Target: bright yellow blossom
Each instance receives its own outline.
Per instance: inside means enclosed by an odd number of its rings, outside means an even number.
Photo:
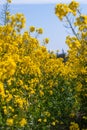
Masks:
[[[27,124],[27,120],[24,118],[23,117],[19,123],[21,127],[23,127]]]
[[[42,34],[43,33],[43,29],[42,28],[38,28],[37,30],[36,28],[36,32],[38,32],[38,34]]]
[[[71,130],[80,130],[80,129],[78,124],[74,122],[71,122],[70,129]]]
[[[49,39],[47,38],[44,39],[44,44],[48,44],[49,43]]]
[[[12,126],[13,124],[13,119],[12,118],[8,118],[6,122],[6,123],[8,126]]]
[[[43,120],[40,118],[39,117],[38,122],[41,122]]]
[[[29,30],[31,31],[29,32],[34,32],[35,31],[35,27],[34,26],[30,26]]]
[[[8,3],[11,3],[13,1],[11,0],[7,0]]]
[[[46,123],[47,121],[46,117],[43,121],[44,122]]]
[[[52,122],[52,125],[55,126],[57,124],[54,122]]]

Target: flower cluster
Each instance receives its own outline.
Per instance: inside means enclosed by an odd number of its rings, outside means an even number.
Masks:
[[[0,129],[15,130],[23,129],[30,130],[30,129],[35,130],[49,130],[53,128],[61,129],[58,127],[63,124],[63,126],[67,124],[69,129],[71,130],[75,129],[79,130],[79,125],[73,121],[70,124],[70,120],[74,120],[74,118],[78,119],[78,113],[83,112],[84,116],[83,117],[84,120],[87,120],[87,101],[86,103],[87,94],[87,39],[86,41],[87,31],[80,31],[80,38],[67,36],[66,42],[69,47],[68,54],[68,59],[64,64],[63,58],[57,58],[53,52],[49,52],[43,44],[41,47],[39,40],[36,38],[31,36],[31,32],[35,31],[39,34],[43,33],[42,27],[37,29],[33,26],[30,26],[29,30],[21,33],[21,29],[25,26],[25,19],[23,14],[10,15],[8,12],[9,16],[8,23],[4,26],[0,26]],[[61,19],[70,11],[76,12],[76,8],[79,7],[77,3],[73,1],[68,6],[64,4],[58,4],[56,10],[57,16]],[[76,26],[78,27],[83,26],[83,21],[80,25],[79,22],[80,18],[76,18]],[[50,40],[46,37],[43,41],[47,44]],[[84,20],[86,17],[84,15]],[[86,19],[85,23],[86,25]]]
[[[76,15],[77,10],[79,6],[79,3],[73,0],[70,4],[66,5],[67,4],[63,4],[61,3],[56,5],[55,9],[55,13],[59,18],[61,20],[69,13],[73,13],[71,14]]]

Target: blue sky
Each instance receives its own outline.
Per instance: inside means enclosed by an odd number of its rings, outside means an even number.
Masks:
[[[49,4],[53,3],[64,2],[70,2],[72,0],[65,0],[67,1],[63,0],[12,0],[14,4],[15,3],[31,3],[36,4],[41,3],[39,4],[44,3],[51,3]],[[87,0],[77,0],[78,2],[87,4]]]
[[[44,38],[48,37],[50,41],[48,45],[47,46],[48,49],[51,50],[55,50],[59,49],[62,50],[62,48],[67,49],[67,47],[64,42],[66,35],[66,34],[65,30],[61,22],[59,21],[54,12],[55,4],[29,4],[27,5],[12,5],[11,7],[12,13],[16,13],[20,12],[24,14],[25,14],[26,20],[26,29],[29,29],[29,26],[33,26],[32,25],[36,27],[37,28],[41,27],[42,29],[43,27],[44,32],[43,34],[39,36],[39,40],[42,42]]]
[[[49,0],[25,0],[21,1],[21,0],[13,0],[13,2],[14,3],[14,1],[16,2],[15,3],[10,6],[10,9],[13,14],[16,13],[23,13],[25,15],[26,19],[26,30],[28,30],[30,25],[31,27],[32,25],[38,28],[41,27],[42,27],[44,31],[43,35],[39,36],[39,40],[42,41],[43,41],[44,38],[48,37],[50,40],[49,44],[47,46],[48,50],[54,50],[54,51],[58,49],[61,51],[63,48],[66,51],[68,48],[66,44],[65,43],[65,39],[68,34],[66,30],[63,25],[63,24],[56,16],[54,12],[55,12],[55,6],[58,0],[54,0],[55,1],[53,4],[53,0],[51,0],[50,1],[49,3]],[[87,1],[87,0],[85,0],[77,0],[81,2],[81,7],[83,13],[84,11],[87,15],[87,4],[84,5],[85,1],[86,1],[86,4],[87,3]],[[59,0],[63,2],[65,0]],[[71,0],[66,0],[69,1]]]

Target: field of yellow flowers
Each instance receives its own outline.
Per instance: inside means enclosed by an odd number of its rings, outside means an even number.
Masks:
[[[49,53],[44,44],[48,44],[49,40],[48,38],[44,38],[44,43],[41,47],[39,40],[31,35],[35,30],[38,35],[43,33],[43,30],[40,28],[37,29],[32,25],[27,32],[26,30],[22,35],[21,32],[25,25],[25,18],[23,14],[19,14],[12,15],[8,12],[6,12],[6,18],[7,22],[4,26],[0,25],[0,130],[87,130],[87,16],[80,14],[78,9],[79,5],[77,2],[73,1],[69,4],[57,4],[55,8],[55,15],[62,21],[65,17],[69,23],[68,14],[74,15],[75,19],[74,25],[77,27],[77,34],[73,29],[72,24],[71,26],[74,36],[66,36],[66,42],[69,48],[67,56],[68,58],[66,62],[63,61],[63,58],[57,58],[54,53]],[[11,0],[7,0],[8,4],[10,4]]]

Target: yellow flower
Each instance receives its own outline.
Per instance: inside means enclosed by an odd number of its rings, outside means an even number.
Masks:
[[[9,114],[8,113],[8,111],[6,107],[7,106],[3,106],[3,110],[5,115]]]
[[[22,118],[22,119],[19,123],[21,127],[23,127],[27,124],[27,120],[24,118]]]
[[[13,119],[12,118],[8,118],[6,122],[6,123],[8,126],[12,126],[13,124]]]
[[[51,114],[49,113],[51,112],[45,111],[44,114],[48,117],[50,117]]]
[[[46,117],[43,121],[44,122],[46,123],[47,121]]]
[[[15,103],[18,104],[21,109],[23,109],[24,101],[26,101],[22,98],[18,96],[16,97],[15,98]]]
[[[76,91],[79,92],[82,90],[82,84],[79,82],[78,82],[76,87]]]
[[[53,121],[52,124],[54,126],[57,124]]]
[[[8,94],[6,100],[6,102],[8,102],[13,98],[12,94]]]
[[[45,38],[44,41],[45,44],[48,44],[49,43],[49,39],[47,38]]]
[[[40,118],[39,117],[38,122],[41,122],[43,120]]]
[[[42,34],[43,33],[43,29],[42,28],[38,28],[37,30],[36,28],[36,32],[38,32],[38,34]]]
[[[72,11],[73,15],[76,15],[76,12],[79,5],[79,3],[73,0],[68,6]]]
[[[11,110],[11,112],[14,112],[14,109],[10,106],[9,105],[9,110]]]
[[[11,76],[15,73],[16,65],[15,61],[14,61],[10,56],[6,62],[5,67],[6,65],[6,70],[9,75],[10,76]]]
[[[39,92],[41,97],[44,96],[44,93],[41,89],[40,92]]]
[[[13,1],[11,0],[7,0],[8,3],[11,3]]]
[[[68,5],[64,4],[57,4],[55,8],[55,12],[56,16],[58,16],[61,21],[63,18],[64,17],[70,12],[70,8],[69,10]]]
[[[10,12],[8,11],[6,11],[6,15],[10,15]]]
[[[12,82],[10,78],[7,82],[7,83],[9,86],[13,83]]]
[[[83,116],[82,118],[86,120],[87,120],[87,116]]]
[[[5,96],[3,83],[1,81],[0,83],[0,94],[4,99]]]
[[[35,91],[33,90],[31,90],[30,94],[35,94]]]
[[[71,124],[69,128],[71,129],[69,130],[80,130],[79,125],[77,123],[73,122],[71,122]]]
[[[30,26],[29,30],[31,31],[29,32],[34,32],[35,31],[35,27],[34,26]]]
[[[71,113],[70,116],[71,118],[75,117],[75,113]]]
[[[53,91],[51,90],[49,92],[51,96],[53,93]]]

